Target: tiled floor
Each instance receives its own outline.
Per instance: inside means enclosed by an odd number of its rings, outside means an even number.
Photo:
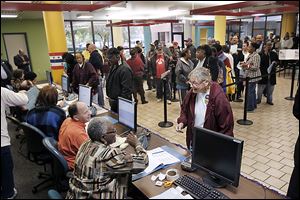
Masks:
[[[248,113],[248,119],[253,121],[253,125],[247,126],[239,125],[236,121],[243,118],[243,103],[232,102],[231,105],[233,110],[235,123],[234,130],[235,137],[244,140],[244,146],[242,162],[241,173],[248,178],[253,179],[263,184],[284,194],[286,194],[290,177],[293,167],[293,155],[294,147],[299,131],[299,123],[293,115],[292,110],[294,101],[285,100],[284,97],[289,96],[291,80],[288,77],[284,78],[282,76],[277,78],[277,84],[274,93],[274,105],[272,106],[265,103],[265,97],[260,105],[258,105],[258,109],[253,113]],[[146,91],[146,96],[149,103],[143,105],[138,103],[138,124],[142,125],[148,128],[175,143],[185,146],[185,133],[176,133],[175,126],[168,128],[159,128],[158,123],[163,120],[163,102],[156,103],[155,92],[150,91]],[[168,120],[175,123],[180,111],[179,102],[175,102],[168,106]]]

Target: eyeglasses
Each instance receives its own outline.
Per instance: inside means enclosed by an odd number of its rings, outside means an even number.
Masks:
[[[108,134],[117,133],[117,129],[115,127],[113,130],[105,133],[106,134]]]
[[[201,83],[194,81],[188,81],[188,82],[191,86],[198,87],[203,83],[205,82],[203,81],[199,82]]]

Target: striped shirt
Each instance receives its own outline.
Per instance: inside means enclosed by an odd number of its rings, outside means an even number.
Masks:
[[[81,145],[75,160],[74,177],[69,180],[70,189],[67,194],[66,199],[91,199],[89,198],[98,199],[122,199],[126,197],[128,184],[132,167],[128,166],[129,161],[125,158],[126,153],[117,148],[113,148],[100,142],[88,140]],[[148,157],[146,151],[139,145],[135,148],[136,154],[132,154],[133,166],[136,162],[139,163],[148,164]],[[124,172],[117,174],[116,171],[120,171],[124,168]]]
[[[248,64],[250,68],[245,70],[245,76],[248,77],[252,78],[254,77],[261,76],[260,66],[260,57],[258,53],[257,52],[253,52],[253,53],[249,55],[246,61],[246,64]],[[252,79],[248,82],[256,82],[262,79],[261,77],[260,78]]]

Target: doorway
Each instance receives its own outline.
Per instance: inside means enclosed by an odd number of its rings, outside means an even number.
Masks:
[[[22,49],[27,56],[28,56],[30,64],[29,66],[29,70],[32,71],[31,62],[28,45],[26,33],[2,33],[5,49],[8,61],[11,65],[12,65],[13,69],[17,69],[17,67],[14,63],[14,56],[18,54],[19,49]]]

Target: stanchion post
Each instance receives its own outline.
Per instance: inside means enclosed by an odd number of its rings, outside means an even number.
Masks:
[[[295,73],[296,69],[296,64],[291,65],[293,66],[292,73],[292,81],[291,85],[290,96],[289,97],[285,97],[286,100],[294,100],[293,94],[294,86]]]
[[[250,78],[248,77],[246,77],[246,83],[245,94],[244,109],[244,114],[243,119],[237,120],[237,123],[241,125],[252,125],[253,123],[252,121],[248,120],[247,119],[247,107],[248,99],[248,95],[249,89],[248,91],[249,86],[249,82]]]
[[[167,93],[166,95],[167,82],[166,78],[161,79],[163,80],[164,94],[164,121],[159,122],[158,125],[159,126],[163,128],[172,127],[173,125],[173,123],[168,121],[167,120]]]

